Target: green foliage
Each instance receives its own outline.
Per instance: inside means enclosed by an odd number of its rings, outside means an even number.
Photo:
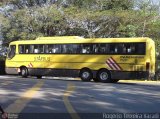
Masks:
[[[4,56],[0,56],[0,61],[5,61],[6,57]]]
[[[134,5],[134,1],[132,0],[102,0],[101,3],[102,5],[103,3],[102,9],[105,10],[128,10],[133,9]]]
[[[126,26],[121,25],[119,28],[120,33],[119,31],[120,34],[120,37],[136,37],[136,33],[137,27],[133,25],[129,24]]]

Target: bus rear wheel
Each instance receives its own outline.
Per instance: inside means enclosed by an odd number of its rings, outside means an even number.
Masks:
[[[82,71],[81,69],[80,76],[80,77],[82,81],[87,81],[85,82],[91,81],[91,80],[93,77],[92,72],[88,69],[83,69]]]
[[[28,74],[28,69],[26,67],[22,67],[21,70],[21,75],[23,78],[27,78]]]
[[[111,75],[109,71],[105,69],[101,69],[97,74],[97,79],[101,82],[106,83],[110,83],[111,81]]]

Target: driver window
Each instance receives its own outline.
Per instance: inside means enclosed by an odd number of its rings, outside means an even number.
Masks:
[[[8,54],[8,58],[10,59],[14,57],[16,52],[16,45],[10,45],[9,51]]]

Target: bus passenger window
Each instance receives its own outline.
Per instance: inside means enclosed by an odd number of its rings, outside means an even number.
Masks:
[[[53,45],[47,45],[46,48],[47,46],[46,52],[48,53],[52,53]]]
[[[73,50],[73,46],[75,45],[72,44],[67,44],[67,53],[72,54],[74,54],[74,51],[76,51],[76,49]],[[74,48],[76,48],[75,46]]]
[[[128,48],[127,51],[127,53],[131,53],[131,48]]]
[[[61,48],[62,45],[58,44],[54,45],[53,44],[52,53],[56,53],[56,54],[60,53],[64,53],[65,51],[64,50],[66,49],[62,49]],[[64,52],[61,52],[61,50],[63,50]],[[64,46],[64,48],[65,48],[65,47]]]
[[[48,45],[44,45],[44,53],[49,53]]]
[[[39,45],[39,53],[42,53],[40,54],[44,53],[44,45]]]
[[[94,54],[98,54],[99,48],[98,44],[94,44],[93,47],[93,52]]]
[[[58,48],[53,48],[52,51],[52,53],[58,53]]]
[[[24,45],[25,47],[25,53],[28,54],[30,53],[30,45]]]
[[[92,44],[83,44],[82,47],[82,53],[85,54],[92,54],[93,52],[92,51],[93,47],[92,49]]]
[[[38,53],[38,49],[34,49],[34,53]]]
[[[62,53],[66,54],[67,52],[68,54],[68,50],[67,45],[62,45]],[[57,48],[56,47],[56,49],[57,49]]]
[[[122,54],[126,54],[126,47],[123,46],[122,50]]]
[[[34,53],[37,53],[35,54],[39,53],[38,45],[34,45]]]
[[[101,47],[99,47],[99,52],[103,54],[105,53],[105,45],[101,44]]]
[[[30,45],[30,49],[29,50],[30,52],[28,53],[32,53],[30,54],[34,53],[34,45]]]
[[[116,44],[110,44],[110,49],[109,53],[113,54],[117,53],[118,49],[117,50]]]
[[[137,54],[141,55],[145,55],[146,48],[146,44],[144,43],[140,43],[136,45],[136,50]]]
[[[113,52],[118,53],[118,49],[119,48],[115,47],[115,51]]]
[[[90,48],[86,47],[82,49],[82,53],[86,54],[89,53],[89,49]]]
[[[24,54],[25,52],[25,46],[23,45],[19,45],[19,54]]]
[[[82,49],[82,53],[87,53],[87,50],[86,49]]]
[[[105,43],[101,44],[97,44],[97,45],[96,49],[98,54],[107,54],[109,49],[109,44],[103,44]]]
[[[29,50],[27,48],[26,51],[27,55],[29,52]]]
[[[131,54],[132,53],[131,46],[133,44],[127,44],[129,43],[125,44],[126,53],[125,51],[126,54]]]
[[[48,47],[49,46],[45,44],[44,46],[43,44],[43,51],[42,49],[43,53],[49,53]]]
[[[133,44],[131,47],[131,53],[135,53],[135,46]]]
[[[19,53],[22,54],[27,54],[32,53],[31,50],[32,50],[30,45],[20,45],[19,48]]]
[[[72,48],[70,49],[72,54],[76,54],[79,53],[79,46],[80,45],[74,44],[70,47]]]

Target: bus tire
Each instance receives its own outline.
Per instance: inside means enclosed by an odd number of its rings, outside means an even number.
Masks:
[[[111,76],[110,72],[106,69],[103,69],[99,70],[97,74],[97,78],[100,82],[105,83],[111,83]]]
[[[80,76],[81,80],[86,82],[91,81],[91,80],[93,77],[93,76],[92,72],[88,69],[82,69],[80,72]]]
[[[23,78],[27,78],[28,74],[28,69],[26,67],[22,67],[21,70],[21,75]]]

